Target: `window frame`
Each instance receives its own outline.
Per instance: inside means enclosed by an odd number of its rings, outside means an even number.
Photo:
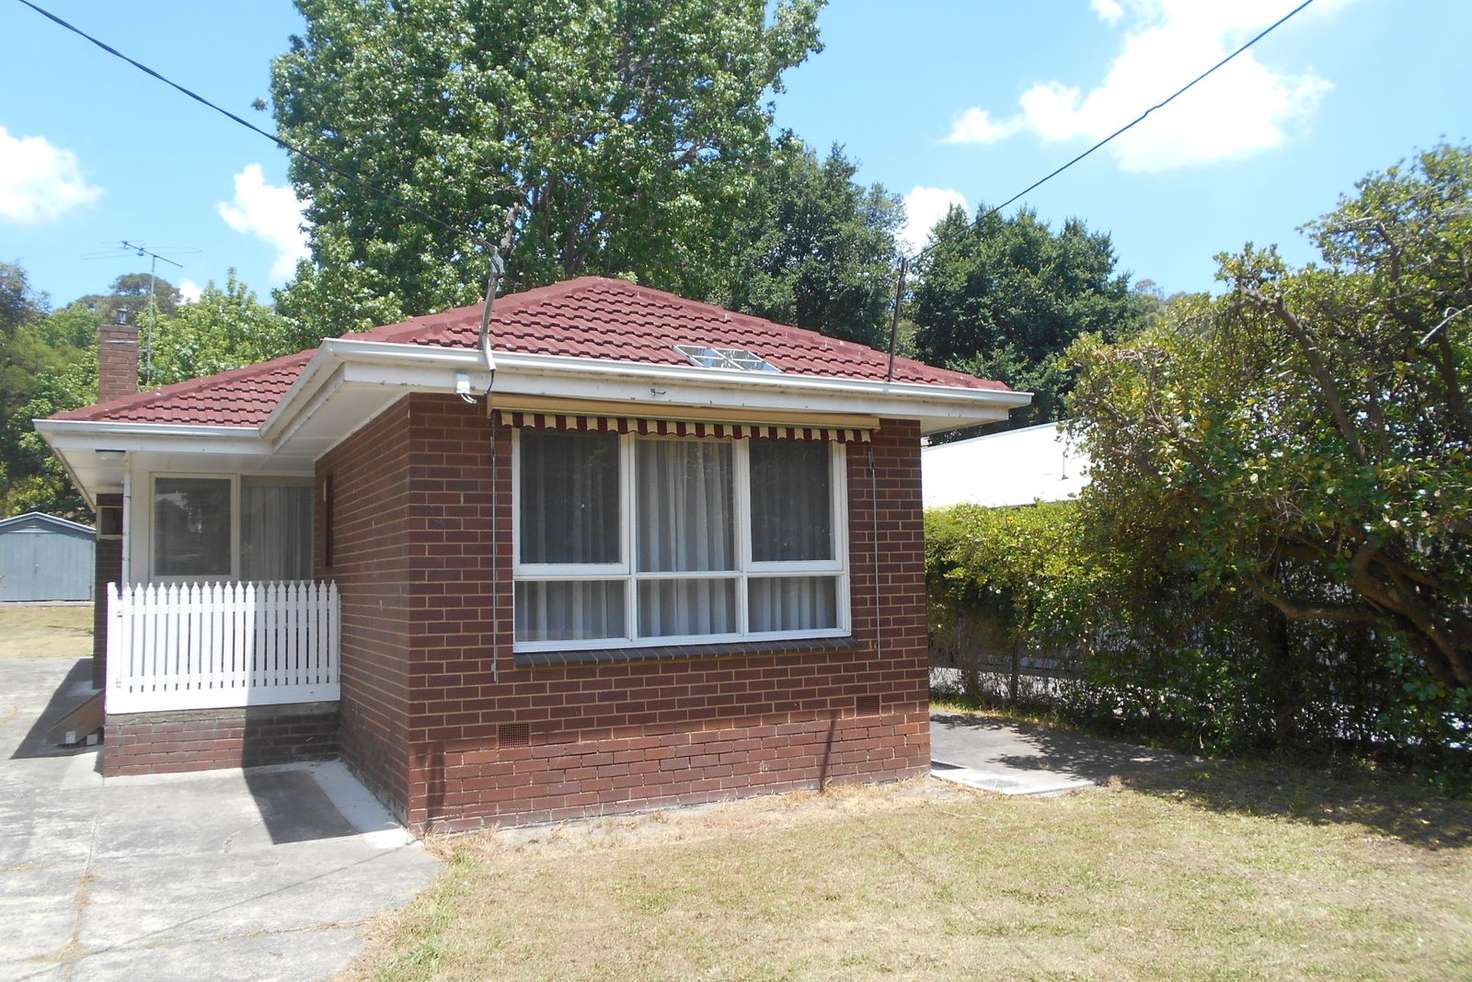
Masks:
[[[314,481],[310,475],[265,473],[257,474],[181,471],[157,471],[148,473],[148,496],[144,512],[147,517],[147,566],[148,582],[165,583],[240,583],[242,531],[241,491],[244,477],[261,483],[279,483],[285,486],[312,488]],[[228,574],[165,574],[158,572],[159,563],[156,513],[157,483],[159,479],[182,479],[224,481],[230,483],[230,542],[229,546],[230,570]],[[312,495],[313,521],[315,526],[316,500]],[[313,555],[315,561],[316,545],[313,541]]]
[[[190,472],[154,472],[149,475],[147,510],[149,523],[148,540],[149,578],[151,582],[168,583],[205,583],[238,581],[240,557],[240,480],[237,474]],[[169,480],[207,480],[228,483],[230,508],[229,553],[229,574],[165,574],[159,572],[160,561],[158,537],[157,502],[158,497],[157,484],[160,479]]]
[[[513,592],[518,583],[532,581],[623,581],[625,636],[595,639],[523,641],[513,638],[513,652],[570,651],[622,647],[690,646],[736,642],[847,637],[851,634],[850,582],[848,536],[847,447],[840,441],[822,441],[828,446],[833,559],[753,562],[751,545],[750,438],[677,436],[619,433],[620,562],[609,564],[522,564],[520,555],[521,507],[521,427],[512,430],[511,519]],[[637,522],[635,449],[639,440],[703,440],[733,444],[733,497],[736,568],[731,570],[678,572],[638,570],[634,549]],[[641,581],[716,579],[735,581],[738,632],[719,634],[638,636],[638,586]],[[823,577],[835,580],[836,627],[755,632],[749,631],[749,580],[801,576]]]

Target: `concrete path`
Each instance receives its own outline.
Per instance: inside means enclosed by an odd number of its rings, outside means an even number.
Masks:
[[[339,764],[332,763],[168,776],[103,779],[96,771],[97,751],[71,752],[45,745],[47,725],[86,696],[86,662],[0,658],[0,979],[172,979],[320,979],[343,967],[361,948],[361,928],[370,916],[406,902],[431,881],[439,866]]]
[[[931,716],[932,775],[940,779],[1010,795],[1059,793],[1108,783],[1113,777],[1127,778],[1180,765],[1186,758],[1171,752],[1103,740],[1024,723],[1014,723],[990,717],[956,714]]]

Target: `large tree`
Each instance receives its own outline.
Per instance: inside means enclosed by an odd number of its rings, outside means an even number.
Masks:
[[[1140,322],[1146,304],[1129,290],[1128,276],[1119,272],[1109,235],[1090,231],[1081,220],[1070,219],[1056,232],[1027,208],[1010,217],[989,213],[983,206],[973,222],[957,207],[933,228],[931,247],[917,265],[913,308],[918,353],[926,361],[1002,381],[1036,394],[1031,406],[1014,412],[1009,425],[1018,426],[1058,419],[1075,373],[1059,357],[1075,339],[1090,332],[1111,340],[1134,331]]]
[[[95,321],[92,313],[70,308],[52,312],[45,296],[34,291],[23,268],[14,264],[0,264],[0,515],[35,510],[79,517],[85,507],[59,464],[32,428],[31,419],[89,402],[95,392]]]
[[[195,302],[179,306],[175,315],[161,319],[154,349],[154,384],[163,385],[233,369],[298,351],[316,342],[301,335],[299,327],[257,300],[255,293],[238,280],[232,268],[222,289],[211,280]]]
[[[812,149],[790,133],[780,139],[769,166],[760,171],[755,187],[732,230],[731,247],[734,257],[728,294],[722,299],[734,309],[877,347],[886,345],[895,289],[896,233],[904,218],[903,200],[876,184],[867,186],[856,182],[857,165],[836,145],[822,161]]]
[[[508,288],[521,288],[584,273],[618,275],[697,296],[716,296],[724,285],[726,234],[771,147],[769,94],[780,89],[783,73],[819,48],[815,20],[822,0],[535,0],[521,4],[484,0],[297,0],[308,28],[273,65],[272,97],[281,135],[333,166],[293,156],[290,177],[307,206],[313,260],[280,297],[281,309],[325,335],[475,300],[489,267],[485,242],[508,240]]]
[[[1208,588],[1247,590],[1291,620],[1366,624],[1404,637],[1437,686],[1472,688],[1472,410],[1472,148],[1442,146],[1365,180],[1333,212],[1305,227],[1323,260],[1294,269],[1269,248],[1220,258],[1226,294],[1177,301],[1160,323],[1129,343],[1111,347],[1098,338],[1084,339],[1072,352],[1083,371],[1069,407],[1094,464],[1084,504],[1117,541],[1153,551],[1180,550]]]

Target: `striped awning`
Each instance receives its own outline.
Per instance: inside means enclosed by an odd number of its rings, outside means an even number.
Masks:
[[[608,432],[666,436],[778,439],[842,442],[869,442],[872,436],[869,429],[799,425],[706,422],[618,416],[540,413],[496,410],[500,424],[521,428],[552,429],[588,432]]]

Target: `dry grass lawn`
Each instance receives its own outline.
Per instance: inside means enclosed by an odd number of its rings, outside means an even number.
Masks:
[[[0,604],[0,659],[50,659],[90,657],[92,652],[92,635],[93,607],[89,604],[67,605],[28,605]]]
[[[382,979],[707,978],[724,979],[980,977],[1051,978],[1472,978],[1472,805],[1429,796],[1414,786],[1361,784],[1261,765],[1192,763],[1170,773],[1058,798],[1008,798],[922,780],[903,785],[756,799],[702,810],[431,840],[448,865],[436,884],[405,909],[387,917],[349,976]]]

